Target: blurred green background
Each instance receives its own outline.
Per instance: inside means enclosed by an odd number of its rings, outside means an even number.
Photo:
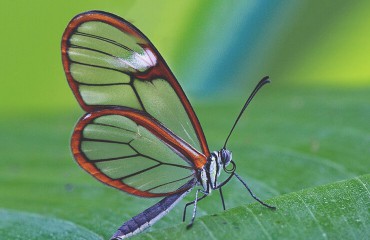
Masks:
[[[60,39],[64,29],[71,18],[78,13],[89,10],[96,9],[112,12],[130,21],[145,33],[159,50],[187,92],[194,90],[200,95],[212,93],[208,89],[219,89],[230,88],[234,90],[251,82],[253,84],[264,75],[270,75],[274,81],[298,84],[355,87],[369,86],[370,72],[369,64],[370,46],[369,42],[370,32],[368,28],[370,20],[368,1],[337,1],[333,3],[329,1],[316,2],[306,1],[233,1],[229,2],[217,1],[183,1],[179,2],[167,1],[96,1],[82,2],[56,1],[13,1],[3,0],[1,4],[2,36],[1,40],[2,52],[2,78],[1,97],[6,100],[1,102],[2,111],[18,113],[75,108],[76,104],[65,82],[60,62]]]
[[[259,1],[255,0],[207,1],[143,1],[51,1],[1,0],[0,5],[1,31],[0,150],[0,233],[5,234],[26,220],[35,224],[25,229],[41,229],[31,234],[29,239],[49,239],[48,231],[73,232],[76,240],[77,229],[72,228],[52,228],[63,224],[50,219],[67,220],[84,227],[81,231],[81,239],[107,238],[122,222],[156,201],[135,198],[104,186],[90,177],[74,163],[69,148],[69,139],[75,122],[83,114],[67,84],[61,62],[60,44],[63,31],[72,17],[81,12],[89,10],[103,10],[119,15],[134,24],[151,40],[167,62],[192,102],[206,134],[211,150],[216,150],[221,146],[243,102],[259,79],[268,74],[273,82],[261,91],[247,111],[230,142],[239,171],[261,197],[265,199],[283,194],[368,174],[370,166],[370,1]],[[225,194],[228,205],[234,207],[253,201],[238,193],[241,187],[234,181]],[[216,196],[201,207],[200,216],[220,211],[219,200]],[[159,229],[179,222],[182,209],[180,207],[157,225]]]

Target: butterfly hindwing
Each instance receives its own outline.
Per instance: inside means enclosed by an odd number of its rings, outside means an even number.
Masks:
[[[141,112],[130,109],[121,108],[119,109],[106,109],[87,114],[78,123],[72,136],[72,151],[79,165],[99,180],[109,185],[134,195],[145,197],[156,197],[169,195],[174,193],[182,186],[195,177],[196,168],[190,159],[200,162],[205,162],[205,156],[173,134],[155,120]]]
[[[207,144],[199,122],[184,92],[165,62],[153,45],[138,29],[123,19],[111,14],[97,11],[93,11],[78,15],[70,22],[63,36],[62,45],[62,54],[64,67],[68,81],[79,103],[85,111],[90,112],[100,109],[115,107],[126,107],[144,112],[156,119],[168,129],[200,152],[209,155]],[[194,163],[199,168],[205,163]]]

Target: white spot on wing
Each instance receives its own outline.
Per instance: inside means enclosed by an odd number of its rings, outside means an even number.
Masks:
[[[141,53],[137,52],[132,52],[132,54],[126,59],[122,58],[118,58],[118,62],[115,67],[127,68],[125,67],[128,66],[138,71],[142,72],[156,65],[157,61],[157,59],[150,49],[143,49],[145,50]]]
[[[157,58],[155,56],[150,50],[151,49],[145,49],[145,51],[151,62],[151,66],[155,66],[157,62]]]

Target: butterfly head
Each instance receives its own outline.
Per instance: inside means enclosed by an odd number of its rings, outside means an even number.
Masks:
[[[221,157],[221,161],[224,167],[228,166],[229,164],[232,160],[232,152],[224,148],[222,148],[219,152],[219,156]]]

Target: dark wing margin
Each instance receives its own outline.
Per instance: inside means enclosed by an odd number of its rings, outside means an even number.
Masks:
[[[109,13],[98,11],[92,11],[77,15],[68,25],[63,35],[62,42],[62,59],[65,72],[70,86],[80,105],[86,112],[90,112],[109,107],[127,107],[146,112],[185,141],[209,157],[209,151],[205,137],[198,119],[187,97],[168,66],[152,43],[134,26],[122,18]],[[198,168],[202,167],[201,163],[196,163]]]
[[[72,137],[71,146],[74,157],[81,167],[98,180],[106,184],[134,195],[144,197],[157,197],[168,196],[188,189],[181,187],[191,180],[196,178],[197,167],[193,163],[200,163],[204,165],[206,161],[206,157],[167,129],[154,119],[140,111],[135,111],[128,108],[120,108],[118,109],[106,109],[86,114],[77,124]]]

